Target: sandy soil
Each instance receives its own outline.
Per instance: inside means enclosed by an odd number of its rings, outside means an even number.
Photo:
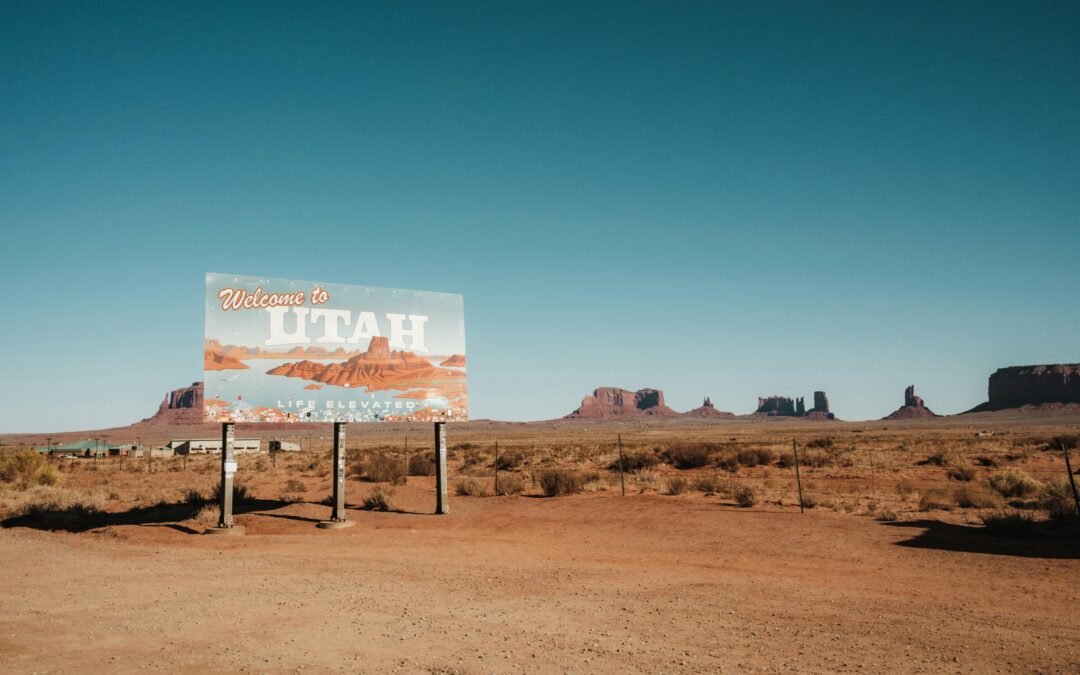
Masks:
[[[1080,672],[1080,546],[1071,541],[1005,541],[966,526],[927,520],[893,525],[842,513],[788,509],[739,510],[704,495],[667,496],[596,493],[564,498],[452,498],[453,514],[426,515],[434,501],[431,479],[412,478],[397,494],[404,513],[349,512],[357,527],[339,532],[314,529],[329,509],[312,503],[279,505],[237,516],[248,535],[222,538],[189,533],[183,524],[163,523],[111,526],[75,535],[18,528],[0,530],[0,670],[6,672],[249,671],[626,672],[752,670],[819,672]]]

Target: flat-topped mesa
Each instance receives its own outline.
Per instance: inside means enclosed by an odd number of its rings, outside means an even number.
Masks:
[[[888,420],[920,419],[937,417],[939,416],[925,406],[924,400],[920,397],[915,395],[914,385],[910,385],[905,389],[904,398],[904,405],[883,419]]]
[[[1052,404],[1080,404],[1080,363],[1033,365],[1000,368],[990,376],[988,386],[988,401],[967,412],[976,412]]]
[[[565,417],[569,419],[599,419],[617,417],[655,416],[672,417],[680,415],[665,404],[663,391],[649,388],[633,391],[612,387],[602,387],[595,390],[592,395],[584,397],[579,408]]]

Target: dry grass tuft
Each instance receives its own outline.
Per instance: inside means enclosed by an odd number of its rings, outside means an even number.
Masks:
[[[362,508],[366,510],[387,512],[393,510],[392,498],[395,491],[391,488],[384,488],[381,486],[376,486],[369,495],[363,501]]]
[[[584,484],[582,478],[574,471],[562,469],[554,469],[540,472],[537,478],[544,496],[550,497],[577,494],[581,492]]]
[[[1038,492],[1041,487],[1040,483],[1021,470],[1013,469],[994,474],[987,479],[987,485],[1005,497],[1024,497]]]
[[[14,454],[0,459],[0,480],[14,485],[17,489],[24,490],[36,485],[47,486],[53,486],[60,483],[60,475],[55,466],[39,453],[33,450],[22,450]]]
[[[499,477],[496,493],[499,496],[504,496],[517,495],[524,492],[524,479],[518,474],[501,474]]]

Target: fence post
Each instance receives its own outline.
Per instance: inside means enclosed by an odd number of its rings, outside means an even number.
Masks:
[[[1078,518],[1080,518],[1080,498],[1071,467],[1069,453],[1064,441],[1060,441],[1060,445],[1064,455],[1067,471],[1073,495]]]
[[[797,452],[797,447],[796,440],[793,436],[793,450],[795,469],[799,499],[800,512],[804,514],[805,513],[803,499],[803,494],[801,484],[801,480],[798,455]]]
[[[494,467],[495,471],[494,476],[494,490],[495,496],[499,496],[499,471],[498,448],[498,440],[495,440],[494,451]]]
[[[617,439],[619,459],[619,466],[621,489],[621,496],[625,496],[624,460],[623,455],[623,451],[621,439],[621,434],[617,434]]]

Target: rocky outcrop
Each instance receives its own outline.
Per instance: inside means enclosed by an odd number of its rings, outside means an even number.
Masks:
[[[454,354],[439,364],[440,366],[447,367],[466,367],[466,358],[464,355]]]
[[[796,405],[794,400],[788,397],[776,396],[758,397],[758,406],[755,412],[759,414],[763,414],[773,416],[796,416]]]
[[[699,407],[682,414],[684,417],[701,418],[731,418],[735,417],[734,413],[717,410],[713,405],[709,397],[705,397],[703,404]]]
[[[755,414],[770,416],[798,417],[815,420],[832,420],[836,418],[829,409],[828,399],[824,392],[817,390],[814,394],[814,409],[806,410],[804,397],[791,398],[780,396],[758,397],[758,405]]]
[[[440,381],[465,379],[465,372],[433,366],[427,359],[408,351],[391,351],[387,337],[372,337],[367,351],[340,363],[324,363],[307,360],[284,364],[267,371],[268,374],[295,377],[331,385],[346,387],[366,387],[368,392],[395,389],[407,389],[429,387]]]
[[[138,424],[198,424],[203,422],[204,382],[195,382],[190,386],[174,390],[168,393],[160,404],[157,412],[149,418],[143,420]]]
[[[564,418],[571,419],[601,419],[619,417],[652,416],[675,417],[678,413],[666,406],[663,391],[647,388],[636,391],[632,391],[611,387],[602,387],[595,390],[592,395],[584,397],[579,408]]]
[[[920,419],[925,418],[931,418],[939,416],[925,406],[924,400],[920,397],[915,395],[914,385],[911,385],[906,388],[904,396],[904,405],[883,419],[888,420]]]
[[[1049,404],[1080,404],[1080,363],[1006,367],[999,369],[989,377],[988,401],[967,412],[980,412]]]
[[[246,369],[249,367],[239,360],[224,353],[221,349],[221,345],[214,340],[208,340],[204,349],[204,371],[211,371],[233,369]]]

